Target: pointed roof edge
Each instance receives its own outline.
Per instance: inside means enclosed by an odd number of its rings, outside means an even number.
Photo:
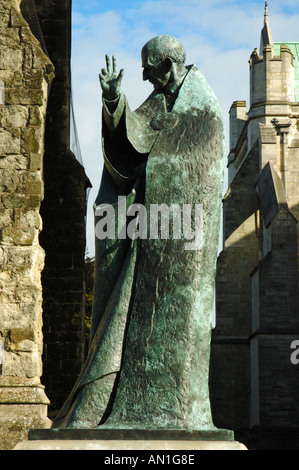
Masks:
[[[270,45],[274,52],[274,46],[272,37],[272,33],[269,24],[268,1],[265,2],[264,21],[264,26],[261,32],[260,51],[260,55],[262,55],[263,51],[266,46]]]
[[[269,16],[268,13],[268,1],[265,1],[265,5],[264,20],[265,22],[268,21]]]

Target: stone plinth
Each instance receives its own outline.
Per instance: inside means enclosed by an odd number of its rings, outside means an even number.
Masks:
[[[113,429],[104,428],[100,429],[35,429],[29,431],[28,440],[16,445],[15,450],[117,450],[121,451],[128,450],[178,450],[187,451],[210,450],[246,450],[246,447],[241,443],[234,441],[234,436],[232,431],[218,429],[198,431],[180,430],[173,429],[165,430],[159,429],[155,430]]]
[[[105,441],[85,440],[87,441],[69,440],[56,440],[54,441],[29,441],[18,444],[14,450],[75,450],[128,451],[132,450],[139,451],[145,451],[149,450],[153,451],[157,450],[161,451],[166,450],[184,451],[221,450],[227,450],[231,451],[236,450],[247,450],[243,444],[235,441],[150,441],[144,441],[140,440],[138,441],[131,440],[121,441],[116,440]]]
[[[29,429],[39,427],[50,428],[52,423],[47,416],[47,410],[49,402],[45,394],[44,387],[40,384],[38,379],[29,381],[23,378],[11,378],[2,376],[0,379],[0,450],[10,450],[19,442],[26,439]]]

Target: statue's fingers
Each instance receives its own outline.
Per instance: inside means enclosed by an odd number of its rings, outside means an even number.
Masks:
[[[101,69],[101,73],[103,76],[107,75],[108,71],[107,73],[107,70],[104,68]]]
[[[106,57],[106,63],[107,73],[110,73],[110,59],[108,55],[106,53],[105,59]]]
[[[117,79],[118,83],[120,83],[123,77],[124,73],[124,69],[121,69],[118,75]]]
[[[113,68],[113,72],[116,76],[117,72],[117,61],[115,56],[113,54],[112,58]]]
[[[106,89],[107,88],[107,84],[106,77],[104,75],[100,74],[99,75],[99,80],[102,88],[104,89],[104,88]]]

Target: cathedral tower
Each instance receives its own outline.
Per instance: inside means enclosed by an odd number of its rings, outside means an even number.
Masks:
[[[228,158],[228,176],[229,188],[223,199],[224,229],[224,248],[218,259],[217,282],[217,319],[213,337],[211,375],[211,393],[215,425],[235,429],[237,438],[250,446],[261,448],[291,445],[293,435],[298,442],[299,422],[299,397],[297,392],[299,383],[299,371],[290,359],[292,342],[298,338],[299,329],[298,282],[298,263],[299,171],[299,98],[297,80],[299,65],[299,43],[274,43],[269,23],[268,6],[266,1],[264,20],[259,49],[254,49],[249,59],[250,87],[250,100],[248,112],[246,101],[235,101],[230,110],[230,150]],[[289,436],[288,442],[280,437]]]

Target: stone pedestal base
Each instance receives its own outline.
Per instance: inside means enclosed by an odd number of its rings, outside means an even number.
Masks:
[[[233,432],[219,429],[199,431],[185,430],[158,430],[111,429],[102,427],[104,428],[90,429],[37,429],[29,431],[28,440],[17,445],[14,450],[91,450],[114,451],[165,451],[163,450],[184,451],[215,450],[247,450],[245,446],[238,442],[234,441]]]
[[[235,441],[134,441],[130,440],[122,441],[117,441],[113,440],[107,441],[98,441],[88,440],[84,441],[72,440],[58,440],[54,441],[29,441],[23,442],[17,445],[14,450],[85,450],[118,451],[154,451],[173,450],[177,451],[226,450],[247,450],[243,444]]]
[[[44,391],[44,387],[38,383],[30,383],[19,379],[18,383],[16,378],[7,378],[3,377],[0,381],[0,450],[10,450],[14,448],[17,443],[27,438],[28,432],[32,427],[46,428],[50,428],[52,424],[51,420],[47,417],[47,413],[49,401],[46,396]]]

